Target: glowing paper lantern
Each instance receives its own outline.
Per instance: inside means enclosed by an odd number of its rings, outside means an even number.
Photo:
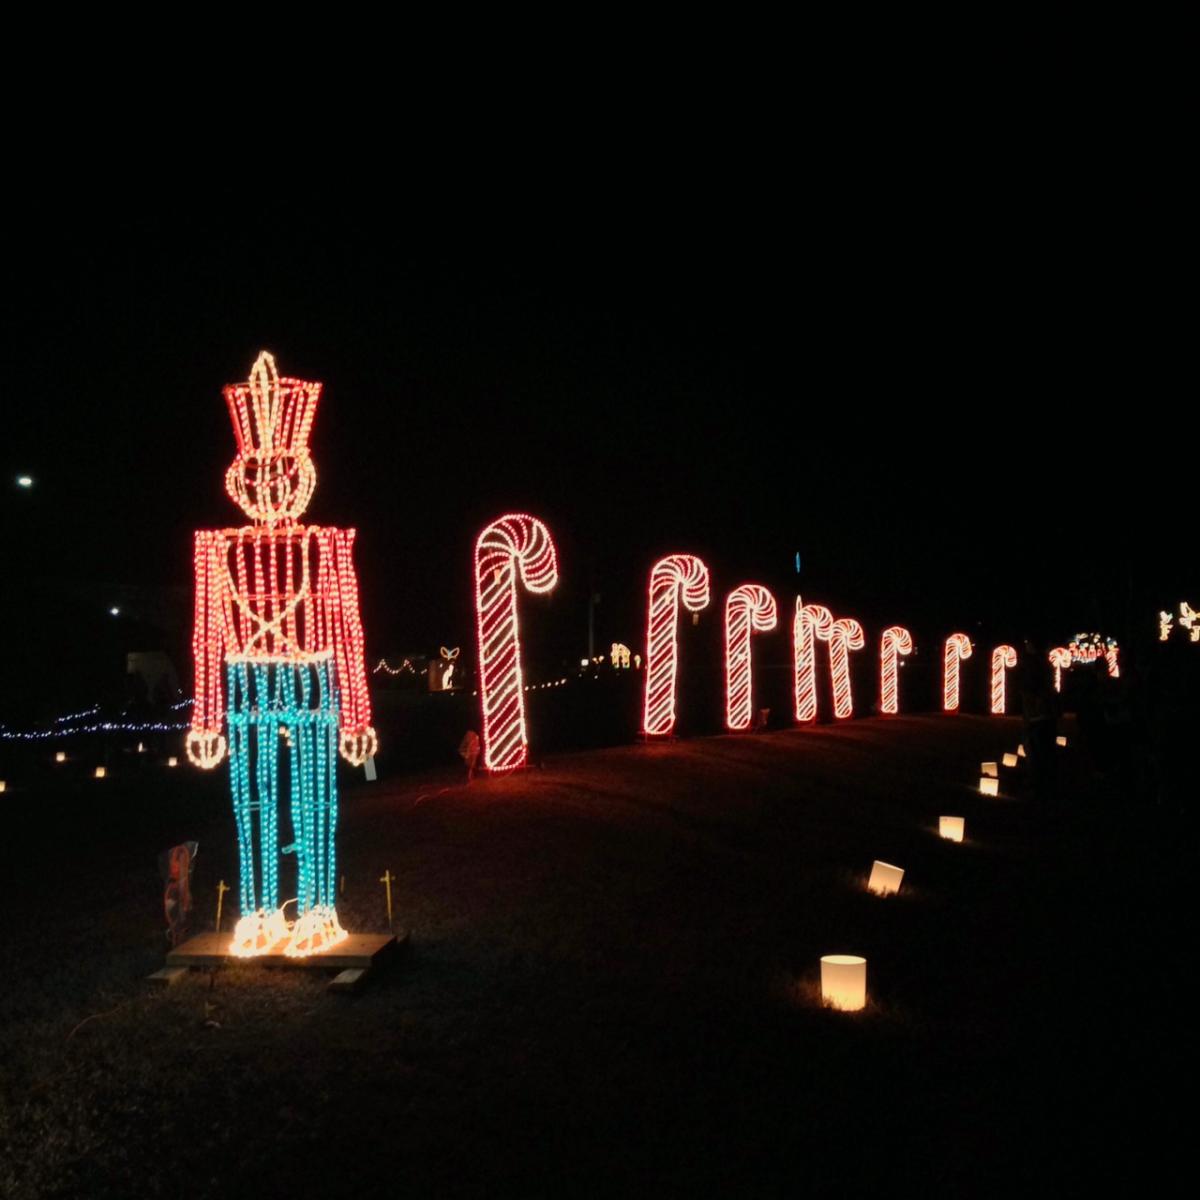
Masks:
[[[0,779],[0,793],[5,793],[7,785],[6,781]]]
[[[981,762],[981,775],[985,777],[998,778],[998,767],[996,762],[990,761]]]
[[[106,767],[102,766],[97,766],[94,771],[94,778],[98,779],[102,779],[106,777]]]
[[[206,770],[218,766],[228,749],[240,867],[240,912],[229,952],[242,957],[268,953],[285,940],[284,955],[301,956],[327,949],[346,938],[336,913],[337,753],[357,767],[377,751],[365,674],[356,574],[351,558],[356,531],[299,524],[317,481],[307,442],[322,385],[278,376],[273,358],[264,351],[256,360],[247,383],[227,386],[223,392],[234,427],[238,453],[225,475],[227,493],[253,523],[242,527],[195,533],[195,699],[187,749],[190,762]],[[284,915],[279,884],[281,777],[288,778],[291,845],[297,868],[295,922]]]
[[[980,778],[979,790],[981,794],[992,797],[997,797],[999,783],[998,778],[992,776],[985,776]]]
[[[1016,753],[1006,752],[1003,756],[1003,766],[1007,768],[1015,768],[1018,764],[1018,756]]]
[[[1062,670],[1069,669],[1072,664],[1072,656],[1070,651],[1063,647],[1055,647],[1048,653],[1049,660],[1054,670],[1054,687],[1056,692],[1061,692],[1062,676]]]
[[[536,594],[548,593],[559,581],[555,546],[545,523],[525,513],[506,514],[482,529],[475,546],[476,609],[485,768],[495,772],[521,768],[527,763],[528,745],[524,716],[522,670],[517,611],[517,575],[528,590]]]
[[[1017,663],[1016,649],[1009,645],[1000,645],[993,650],[991,664],[991,712],[995,715],[1003,715],[1006,711],[1006,670],[1014,668]]]
[[[1024,744],[1019,744],[1017,753],[1018,757],[1023,758],[1026,756],[1025,751]]]
[[[944,712],[958,711],[960,700],[960,663],[972,655],[972,645],[968,636],[962,633],[954,633],[946,639],[944,655]]]
[[[817,639],[827,640],[832,632],[833,618],[829,609],[819,605],[805,605],[801,597],[797,596],[793,624],[793,647],[795,718],[797,722],[815,721],[817,714],[817,697],[815,679],[815,643]]]
[[[678,664],[678,645],[677,634],[680,605],[695,614],[707,606],[710,600],[708,567],[698,558],[687,554],[672,554],[658,561],[651,570],[648,594],[647,652],[647,672],[644,699],[643,733],[650,736],[666,736],[673,731],[676,719],[676,683]]]
[[[55,753],[55,763],[64,763],[67,757],[65,752],[60,751]]]
[[[773,596],[766,588],[756,584],[744,584],[733,590],[727,597],[725,611],[726,723],[730,730],[744,730],[750,726],[752,718],[751,678],[751,631],[766,632],[777,626],[777,606]]]
[[[881,682],[880,687],[880,710],[883,714],[898,714],[898,656],[911,654],[913,649],[913,640],[908,630],[900,626],[893,626],[884,630],[880,639]]]
[[[878,895],[884,896],[896,893],[900,887],[904,873],[902,868],[876,860],[873,864],[868,883],[868,890]]]
[[[1056,744],[1061,747],[1067,746],[1068,742],[1067,737],[1060,735],[1056,737]]]
[[[940,816],[939,821],[939,834],[942,838],[956,842],[963,842],[965,833],[965,818],[958,816]]]
[[[859,1011],[866,1006],[866,975],[867,959],[858,956],[844,955],[826,955],[821,958],[821,982],[822,1000],[825,1005],[841,1011]]]

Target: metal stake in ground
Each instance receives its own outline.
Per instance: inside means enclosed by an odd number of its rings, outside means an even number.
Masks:
[[[219,881],[217,889],[217,908],[215,930],[218,934],[220,932],[223,901],[223,896],[226,891],[230,890],[223,879]]]
[[[391,876],[390,870],[385,870],[385,875],[379,879],[385,885],[389,931],[394,932],[393,923],[391,888],[391,883],[395,881],[395,877]]]

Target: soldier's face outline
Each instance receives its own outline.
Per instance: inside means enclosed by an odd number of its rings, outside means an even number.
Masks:
[[[255,452],[237,456],[227,471],[226,486],[228,493],[248,517],[258,523],[269,525],[294,521],[306,510],[315,486],[316,476],[315,467],[307,451],[272,451],[265,455]]]

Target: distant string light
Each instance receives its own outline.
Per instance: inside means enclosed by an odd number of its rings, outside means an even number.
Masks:
[[[972,655],[972,645],[968,635],[961,633],[954,633],[946,639],[944,653],[944,711],[953,712],[958,710],[960,702],[960,663]]]
[[[774,630],[778,621],[776,600],[766,588],[757,584],[744,584],[734,589],[727,597],[725,611],[726,725],[730,730],[739,731],[749,727],[753,717],[752,686],[751,633]]]
[[[456,647],[452,649],[442,646],[440,650],[440,663],[442,672],[440,678],[441,687],[443,691],[452,689],[452,679],[460,653],[460,648]]]
[[[1003,644],[994,648],[991,661],[991,714],[1003,716],[1006,712],[1006,671],[1017,666],[1017,652],[1011,645]]]
[[[678,665],[678,623],[680,606],[696,615],[708,605],[710,598],[709,569],[698,557],[687,554],[673,554],[660,559],[651,569],[648,592],[647,643],[647,669],[645,689],[643,732],[649,736],[666,736],[673,732],[676,720],[676,685]]]
[[[546,524],[529,514],[515,513],[498,518],[479,533],[475,548],[475,596],[485,768],[494,772],[518,769],[527,763],[528,743],[524,712],[521,653],[517,615],[517,571],[527,590],[539,595],[552,591],[558,580],[556,549]]]
[[[16,477],[16,482],[17,486],[23,489],[28,489],[32,488],[34,481],[32,477],[28,475],[20,475]]]
[[[884,630],[880,639],[880,711],[885,714],[894,715],[899,712],[898,693],[898,657],[910,655],[913,650],[913,641],[910,632],[902,626],[892,626]]]
[[[377,674],[382,671],[392,676],[397,676],[405,672],[416,674],[415,669],[409,659],[405,658],[400,667],[392,668],[387,662],[385,658],[381,658],[372,671],[373,674]]]

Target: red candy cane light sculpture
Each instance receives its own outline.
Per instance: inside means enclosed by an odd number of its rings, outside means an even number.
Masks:
[[[548,593],[558,582],[556,550],[548,529],[538,518],[517,512],[500,517],[480,531],[475,548],[476,612],[485,767],[496,772],[515,769],[526,765],[528,747],[524,715],[521,657],[516,606],[516,583],[518,570],[524,586],[533,593]]]
[[[815,679],[815,641],[819,639],[829,641],[833,627],[833,619],[830,610],[820,605],[805,605],[799,595],[796,600],[793,628],[793,647],[795,716],[796,722],[811,722],[817,718],[817,697]]]
[[[863,629],[857,621],[851,618],[841,618],[832,622],[828,636],[830,661],[830,673],[833,692],[834,718],[843,719],[851,717],[853,713],[853,704],[848,656],[848,650],[861,650],[865,644]]]
[[[972,645],[968,636],[962,633],[955,633],[946,638],[944,657],[944,712],[958,711],[960,699],[960,663],[972,655]]]
[[[666,736],[673,731],[676,718],[675,708],[678,653],[677,630],[680,603],[689,611],[698,612],[707,606],[710,600],[708,567],[696,556],[684,554],[674,554],[665,557],[654,564],[650,575],[648,597],[647,658],[643,730],[647,736]]]
[[[766,588],[756,584],[743,584],[728,594],[725,607],[726,723],[730,730],[737,731],[747,729],[752,721],[751,666],[751,630],[762,632],[773,630],[777,624],[777,606],[774,597]]]
[[[880,680],[880,711],[885,714],[894,715],[898,713],[898,656],[911,654],[913,650],[913,642],[910,632],[902,626],[892,626],[882,632],[880,644],[881,673]]]
[[[1054,670],[1054,687],[1056,692],[1061,692],[1062,671],[1071,667],[1073,659],[1070,651],[1064,647],[1055,647],[1049,653],[1048,658]]]
[[[1002,715],[1006,713],[1006,670],[1014,668],[1017,664],[1017,652],[1011,645],[1003,644],[993,650],[991,662],[991,714]]]

